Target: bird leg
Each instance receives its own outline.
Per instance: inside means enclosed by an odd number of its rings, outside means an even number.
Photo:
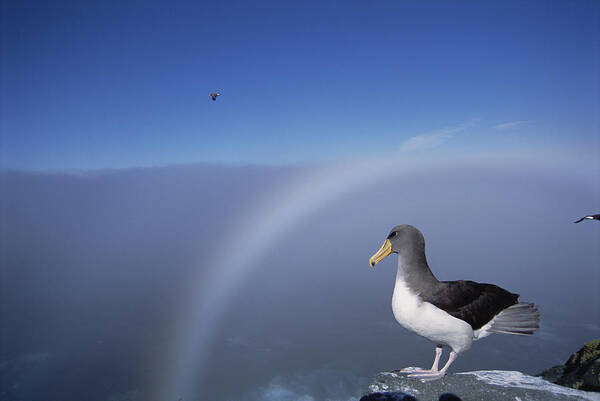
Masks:
[[[423,381],[429,381],[436,380],[444,376],[449,367],[457,357],[457,352],[451,351],[447,362],[442,369],[438,371],[426,372],[417,372],[408,375],[408,377],[417,378]]]
[[[441,359],[442,352],[443,350],[441,345],[436,346],[436,353],[434,361],[432,366],[429,370],[416,367],[410,367],[400,370],[401,373],[427,373],[438,372],[438,368],[440,357]]]

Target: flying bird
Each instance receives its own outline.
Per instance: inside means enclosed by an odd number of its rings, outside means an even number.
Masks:
[[[393,228],[381,247],[369,260],[369,265],[373,267],[391,253],[398,253],[398,267],[392,301],[392,310],[397,321],[406,328],[438,344],[436,348],[434,361],[431,369],[411,368],[402,369],[401,372],[422,380],[434,380],[443,377],[450,366],[460,353],[468,350],[474,341],[495,333],[501,333],[521,335],[532,335],[539,327],[540,312],[535,304],[518,302],[519,295],[505,290],[495,285],[462,280],[458,281],[439,281],[429,268],[425,253],[425,240],[421,232],[413,226],[404,224]],[[447,362],[440,370],[439,364],[444,344],[452,349]]]
[[[213,101],[216,101],[217,97],[220,96],[220,93],[210,93],[210,97],[211,97]]]
[[[574,222],[574,223],[578,223],[582,222],[582,221],[587,219],[588,220],[599,220],[600,222],[600,214],[593,214],[595,215],[590,215],[583,217],[580,219]]]

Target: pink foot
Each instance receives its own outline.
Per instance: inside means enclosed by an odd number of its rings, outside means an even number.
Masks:
[[[432,381],[437,380],[441,378],[445,375],[445,372],[441,371],[433,372],[427,372],[423,371],[425,372],[421,372],[410,374],[407,376],[411,378],[419,379],[422,381]]]
[[[430,369],[426,369],[417,367],[409,367],[402,369],[398,372],[406,374],[421,373],[429,373],[434,372],[434,371]]]
[[[400,370],[400,373],[412,374],[419,373],[417,374],[430,373],[435,373],[439,371],[438,368],[439,361],[442,354],[442,346],[438,345],[436,348],[436,353],[434,361],[431,369],[425,369],[417,367],[408,367],[404,369]]]
[[[447,362],[441,370],[438,370],[439,357],[441,354],[441,348],[440,353],[436,352],[436,360],[435,360],[431,370],[428,371],[424,370],[415,370],[411,372],[407,372],[409,377],[422,380],[420,381],[430,381],[437,380],[444,376],[449,367],[455,359],[456,359],[457,355],[454,351],[450,352],[449,358]]]

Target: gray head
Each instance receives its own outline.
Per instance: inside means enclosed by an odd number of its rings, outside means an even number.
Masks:
[[[370,266],[373,267],[391,253],[396,253],[405,256],[410,256],[424,257],[425,241],[423,235],[418,229],[411,225],[405,224],[396,226],[392,229],[381,247],[370,259],[369,262]]]

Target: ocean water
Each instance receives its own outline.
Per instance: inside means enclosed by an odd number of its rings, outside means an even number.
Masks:
[[[397,325],[390,309],[396,263],[394,255],[370,270],[367,259],[376,251],[392,226],[405,222],[417,226],[426,236],[429,265],[440,280],[466,279],[494,283],[521,295],[521,300],[538,303],[542,312],[541,329],[532,337],[494,335],[475,343],[452,367],[452,371],[507,369],[533,374],[564,361],[586,341],[600,337],[600,267],[600,224],[593,221],[573,224],[574,219],[596,211],[600,198],[597,173],[573,163],[570,170],[531,162],[503,164],[478,162],[450,164],[366,181],[336,195],[326,194],[329,183],[305,187],[311,196],[328,198],[319,206],[290,218],[285,204],[305,195],[294,192],[294,182],[306,182],[319,168],[294,168],[190,166],[74,174],[1,173],[2,200],[0,322],[0,401],[241,400],[345,400],[358,399],[375,373],[407,366],[430,366],[436,346]],[[273,205],[273,212],[289,219],[249,261],[243,277],[220,299],[218,317],[188,313],[219,285],[238,268],[217,263],[264,233],[260,221],[251,220],[265,204]],[[204,324],[211,334],[191,346],[182,332]],[[198,364],[183,372],[179,360],[185,352]],[[172,384],[185,375],[185,390]]]

